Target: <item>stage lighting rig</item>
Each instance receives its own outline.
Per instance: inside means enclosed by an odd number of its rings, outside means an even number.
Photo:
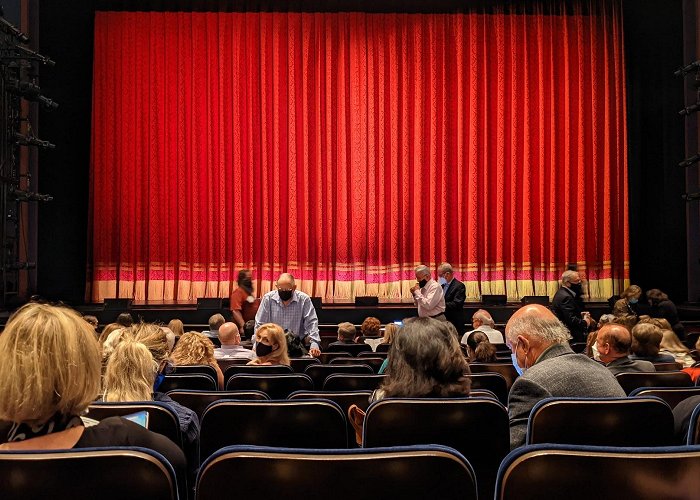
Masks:
[[[697,192],[693,193],[687,193],[682,195],[682,197],[686,202],[690,202],[700,200],[700,192]]]
[[[678,70],[674,72],[674,76],[678,77],[685,76],[689,73],[696,71],[700,71],[700,60],[697,60],[684,67],[679,68]]]
[[[695,163],[700,162],[700,153],[697,154],[684,160],[677,165],[680,167],[689,167],[693,165]]]
[[[28,36],[8,21],[4,19],[4,10],[2,6],[0,6],[0,29],[13,36],[17,38],[19,42],[24,44],[29,43],[30,39]]]
[[[44,141],[32,135],[23,135],[19,133],[15,133],[16,144],[23,146],[34,146],[49,149],[55,149],[55,144],[51,143],[48,141]]]
[[[6,90],[10,93],[24,98],[30,101],[40,102],[46,109],[53,110],[58,108],[58,103],[41,94],[41,90],[39,86],[32,82],[21,81],[16,79],[8,79],[6,82]]]
[[[37,193],[35,192],[16,189],[11,189],[9,192],[10,196],[17,201],[38,201],[47,202],[53,200],[53,196],[46,194]]]

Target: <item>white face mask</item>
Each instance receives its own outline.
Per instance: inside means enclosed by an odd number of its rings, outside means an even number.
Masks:
[[[592,344],[592,348],[593,358],[597,361],[601,361],[600,356],[600,354],[597,347],[597,342],[595,342]]]

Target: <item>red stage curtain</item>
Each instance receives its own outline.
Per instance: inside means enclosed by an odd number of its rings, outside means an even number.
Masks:
[[[606,298],[628,283],[628,252],[625,85],[621,9],[618,2],[600,0],[557,13],[523,14],[514,12],[453,14],[97,12],[95,24],[92,161],[88,298],[123,297],[153,300],[188,300],[202,296],[229,296],[238,269],[252,268],[260,292],[266,292],[281,271],[294,273],[302,290],[327,300],[374,294],[388,300],[408,299],[415,265],[451,261],[473,300],[483,293],[505,293],[510,297],[553,293],[566,263],[575,261],[587,277],[592,298]]]

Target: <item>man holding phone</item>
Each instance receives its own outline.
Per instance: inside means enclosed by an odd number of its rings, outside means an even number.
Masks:
[[[428,317],[446,322],[445,311],[445,301],[443,291],[441,285],[432,279],[430,271],[428,267],[424,265],[420,265],[415,269],[415,273],[417,284],[413,286],[410,290],[417,308],[419,317]]]

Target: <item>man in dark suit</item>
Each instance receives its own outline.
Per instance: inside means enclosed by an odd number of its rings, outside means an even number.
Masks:
[[[525,443],[528,418],[533,407],[540,400],[551,397],[586,397],[591,398],[626,397],[625,392],[608,369],[584,355],[574,353],[568,345],[569,332],[545,306],[530,304],[515,312],[506,325],[506,341],[514,355],[514,364],[517,370],[522,371],[522,375],[515,380],[509,393],[508,406],[511,448],[515,448]]]
[[[455,278],[452,266],[448,263],[441,263],[438,268],[438,272],[439,282],[442,287],[445,300],[445,316],[447,320],[455,326],[459,335],[458,338],[465,332],[464,304],[466,299],[466,289],[464,284]]]
[[[551,304],[551,308],[556,316],[569,330],[575,342],[585,342],[587,335],[589,326],[595,323],[589,315],[582,316],[583,308],[583,303],[581,298],[583,294],[581,279],[578,272],[567,270],[562,274],[561,281],[562,286],[556,293]]]

